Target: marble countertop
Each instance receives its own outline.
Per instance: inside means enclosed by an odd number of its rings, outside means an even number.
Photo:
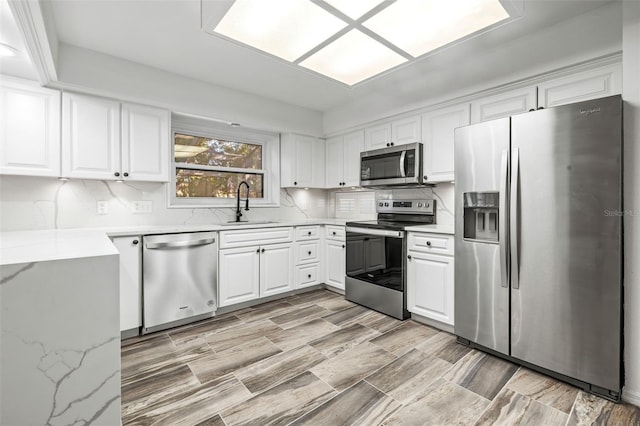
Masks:
[[[455,232],[454,225],[441,225],[436,224],[432,225],[422,225],[405,227],[407,231],[420,232],[424,232],[444,234],[449,234],[453,235]]]
[[[83,258],[118,254],[117,250],[111,242],[110,237],[173,233],[209,231],[218,231],[272,227],[315,225],[344,225],[347,221],[343,219],[333,219],[321,218],[319,219],[290,220],[268,223],[260,223],[237,225],[233,224],[225,225],[220,224],[200,225],[165,225],[139,226],[53,230],[13,231],[0,233],[0,265],[5,265],[77,258]]]

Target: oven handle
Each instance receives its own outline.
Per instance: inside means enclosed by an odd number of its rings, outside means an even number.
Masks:
[[[397,238],[404,238],[404,231],[396,231],[376,229],[358,227],[346,226],[346,232],[352,232],[361,234],[379,236],[383,236]]]
[[[401,177],[405,178],[406,177],[405,164],[406,154],[406,150],[403,150],[400,157],[400,171]]]

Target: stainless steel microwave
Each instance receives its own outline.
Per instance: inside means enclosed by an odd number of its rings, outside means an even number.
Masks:
[[[404,145],[396,146],[369,151],[361,152],[360,157],[360,186],[365,187],[408,186],[423,185],[423,147],[422,143],[412,143]]]

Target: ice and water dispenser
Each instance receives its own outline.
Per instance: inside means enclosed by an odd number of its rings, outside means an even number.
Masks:
[[[464,194],[464,239],[475,240],[481,242],[499,242],[499,222],[499,192],[468,192]]]

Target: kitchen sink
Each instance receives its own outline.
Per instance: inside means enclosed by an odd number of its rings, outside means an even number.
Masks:
[[[246,225],[252,225],[267,224],[278,223],[277,221],[273,221],[266,220],[262,221],[246,221],[238,222],[232,221],[222,224],[222,226]]]

